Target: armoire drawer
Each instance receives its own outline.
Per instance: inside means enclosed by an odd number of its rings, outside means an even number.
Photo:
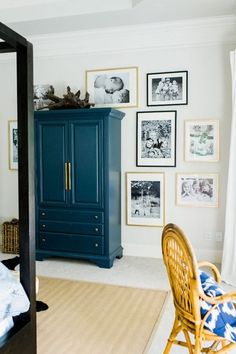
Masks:
[[[49,220],[68,221],[86,223],[104,223],[104,213],[100,211],[85,211],[58,209],[40,209],[39,212],[39,220]]]
[[[84,235],[80,236],[71,234],[63,234],[63,235],[51,233],[41,233],[39,236],[39,245],[38,245],[40,249],[59,251],[92,254],[97,254],[102,255],[104,252],[104,242],[103,237],[89,236]]]
[[[84,223],[60,221],[51,221],[45,220],[39,222],[39,230],[43,232],[47,232],[70,233],[93,235],[104,235],[104,226],[101,224],[94,224]]]

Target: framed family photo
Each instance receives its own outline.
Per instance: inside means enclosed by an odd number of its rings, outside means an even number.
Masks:
[[[127,172],[126,175],[127,206],[127,225],[148,226],[163,226],[164,224],[165,201],[164,190],[164,173],[139,173]]]
[[[136,115],[136,166],[165,167],[171,167],[176,166],[176,123],[177,111],[147,111],[145,112],[137,112]]]
[[[9,140],[9,169],[12,170],[17,170],[18,168],[18,136],[17,121],[10,121],[8,122]]]
[[[185,161],[208,162],[215,162],[219,160],[219,121],[215,120],[185,120]]]
[[[178,105],[188,105],[188,71],[177,71],[175,72],[147,73],[147,106],[155,106]]]
[[[187,174],[177,174],[176,179],[176,197],[177,205],[187,206],[204,207],[218,207],[218,198],[219,190],[218,183],[218,174],[193,174],[189,173]]]
[[[118,108],[123,107],[123,108],[134,107],[138,106],[138,67],[126,67],[124,68],[118,68],[102,69],[90,70],[86,71],[86,90],[90,95],[90,102],[95,103],[96,107],[114,107]]]

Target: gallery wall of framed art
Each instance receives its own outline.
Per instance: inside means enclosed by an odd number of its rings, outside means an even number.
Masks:
[[[234,25],[228,20],[224,22],[220,19],[207,26],[203,22],[190,26],[189,32],[183,23],[177,28],[160,24],[147,26],[125,27],[116,30],[102,29],[95,31],[82,31],[78,34],[67,33],[57,41],[55,37],[34,39],[36,43],[34,57],[34,85],[54,85],[56,96],[63,97],[68,84],[74,93],[80,90],[83,99],[86,91],[86,71],[103,72],[107,71],[116,77],[120,68],[137,68],[138,87],[137,104],[126,106],[112,106],[126,113],[121,126],[122,147],[121,169],[121,216],[122,244],[127,255],[161,257],[160,242],[162,227],[154,227],[126,225],[126,172],[141,173],[165,173],[165,222],[174,221],[188,231],[197,249],[208,248],[215,254],[219,254],[220,244],[214,240],[205,242],[205,233],[211,233],[215,238],[215,232],[224,231],[225,195],[227,184],[227,173],[231,115],[230,72],[228,60],[229,43],[228,38],[229,28]],[[147,166],[141,166],[143,157],[139,155],[137,167],[137,112],[145,112],[144,118],[151,116],[147,112],[176,111],[176,125],[175,166],[167,166],[163,159],[163,166],[156,166],[160,160],[149,157]],[[8,182],[8,192],[1,190],[0,209],[6,213],[1,217],[5,220],[17,214],[17,206],[10,202],[17,194],[17,170],[9,170],[8,120],[16,118],[16,109],[12,103],[16,88],[7,84],[9,80],[6,67],[12,66],[14,71],[15,60],[0,66],[0,71],[4,89],[1,93],[2,97],[0,134],[2,143],[5,147],[0,154],[1,179]],[[176,205],[176,173],[185,174],[219,174],[218,191],[218,207]],[[162,75],[171,78],[168,73],[182,73],[188,71],[187,86],[187,104],[177,104],[176,100],[166,97],[159,102],[154,97],[150,97],[149,103],[154,105],[147,105],[147,74],[155,73],[154,80],[160,80]],[[219,121],[219,138],[218,142],[219,156],[211,152],[202,157],[198,153],[201,148],[200,137],[191,156],[186,143],[185,121]],[[226,36],[218,36],[222,28]],[[191,125],[188,129],[191,135]],[[115,172],[110,177],[115,178]],[[154,81],[153,86],[158,83]],[[113,67],[115,71],[111,73]],[[86,160],[86,150],[84,154]]]

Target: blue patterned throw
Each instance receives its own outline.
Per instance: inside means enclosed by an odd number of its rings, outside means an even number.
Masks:
[[[218,304],[212,312],[207,319],[204,327],[217,335],[226,339],[232,342],[236,342],[236,310],[232,302],[226,302],[223,304]],[[226,294],[219,286],[212,277],[203,271],[199,271],[200,279],[203,291],[206,295],[210,297],[214,297]],[[206,302],[207,301],[200,300],[201,312],[202,319],[206,313],[211,309],[212,305]]]

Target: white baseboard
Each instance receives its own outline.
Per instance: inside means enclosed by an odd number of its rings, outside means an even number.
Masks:
[[[132,244],[124,243],[123,246],[124,250],[123,252],[125,256],[147,257],[148,258],[162,258],[162,253],[161,249],[157,246],[151,245],[136,244]],[[204,260],[207,261],[214,263],[221,263],[222,255],[222,251],[220,250],[198,249],[195,251],[198,261]]]
[[[124,252],[123,250],[124,255],[129,256],[145,257],[152,258],[162,258],[162,254],[161,249],[157,246],[152,245],[134,244],[125,244],[127,243],[123,244]]]

